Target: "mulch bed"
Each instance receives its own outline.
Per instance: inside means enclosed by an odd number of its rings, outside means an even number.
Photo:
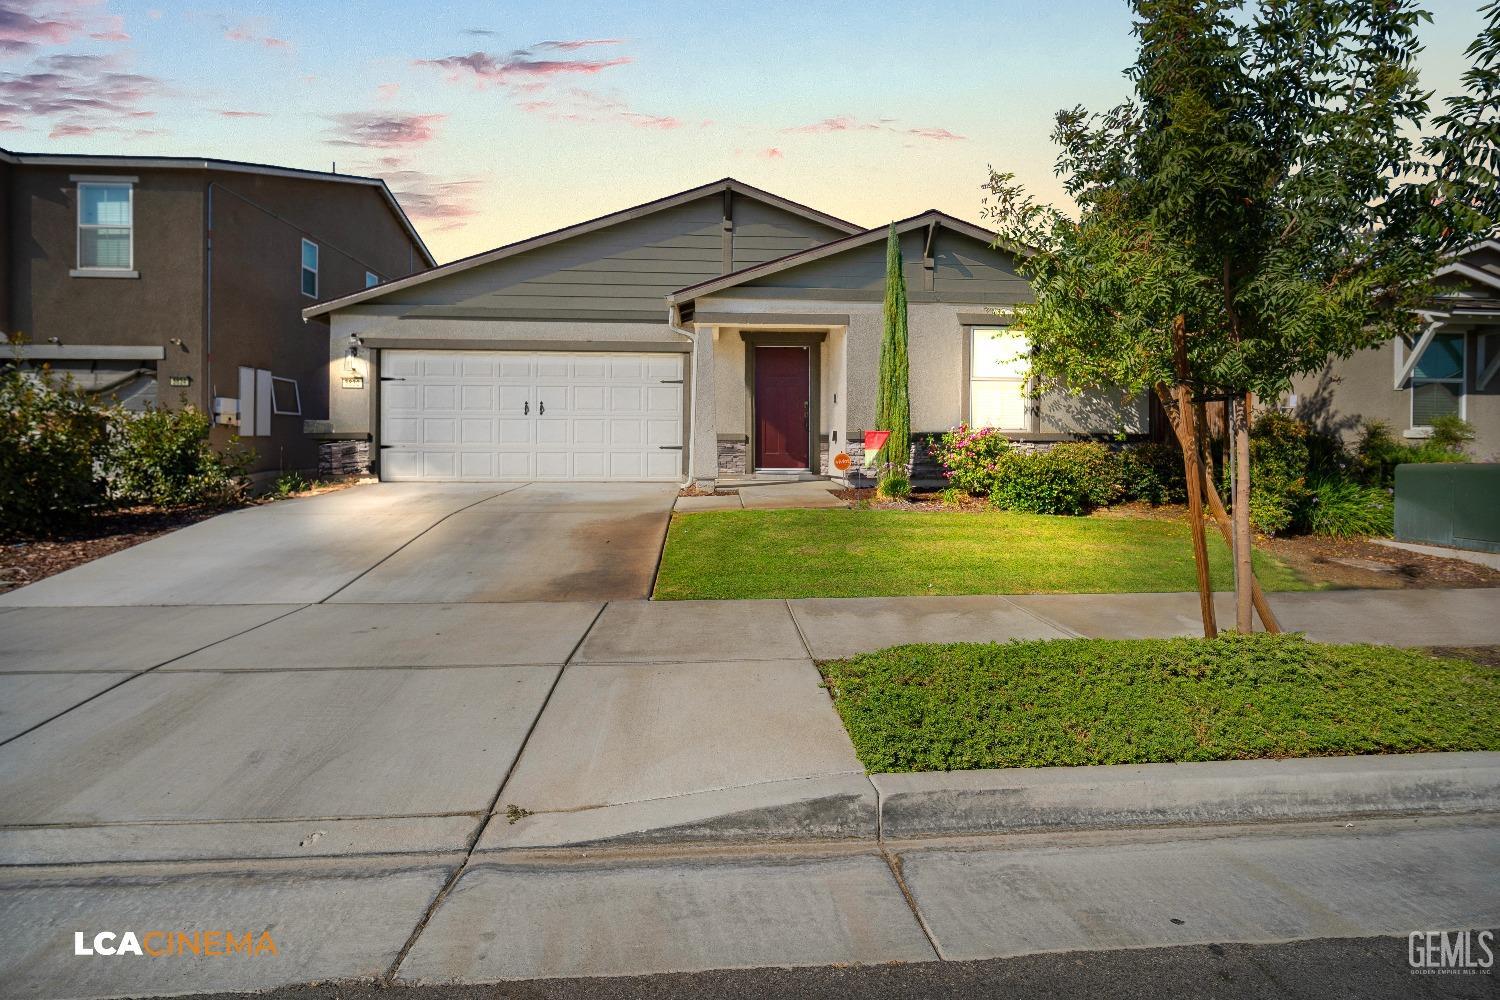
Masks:
[[[170,509],[140,507],[122,509],[99,515],[74,529],[60,532],[53,538],[15,541],[0,545],[0,594],[206,519],[231,508],[192,508]]]
[[[53,537],[16,540],[0,543],[0,594],[9,591],[234,509],[273,502],[283,498],[268,494],[229,506],[208,508],[200,507],[166,508],[148,506],[118,509],[99,514],[73,528],[60,530]],[[304,497],[339,490],[365,480],[352,477],[343,480],[319,483],[312,488],[291,496]]]

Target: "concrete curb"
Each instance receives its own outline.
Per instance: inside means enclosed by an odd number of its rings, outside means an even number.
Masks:
[[[701,843],[875,840],[877,829],[877,801],[875,791],[866,775],[853,773],[812,778],[792,779],[574,811],[536,813],[511,823],[498,816],[491,820],[475,849],[479,852],[601,846],[640,846]]]
[[[879,794],[881,839],[995,834],[1042,829],[1056,830],[1237,823],[1419,813],[1458,813],[1500,810],[1500,752],[1471,752],[1270,760],[1043,768],[871,775]]]

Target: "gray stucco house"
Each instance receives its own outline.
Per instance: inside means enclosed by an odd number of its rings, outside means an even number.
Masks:
[[[1300,417],[1351,440],[1356,438],[1364,421],[1384,421],[1396,436],[1419,440],[1431,432],[1431,419],[1442,414],[1457,415],[1472,424],[1477,435],[1469,450],[1479,461],[1500,461],[1500,240],[1487,239],[1454,256],[1436,275],[1437,294],[1420,316],[1423,322],[1417,335],[1410,339],[1396,338],[1344,360],[1333,360],[1320,373],[1298,380],[1286,402]]]
[[[373,468],[386,480],[651,480],[699,483],[759,473],[833,475],[840,451],[859,464],[864,431],[874,427],[886,229],[866,229],[729,178],[311,306],[303,318],[328,323],[330,420],[311,429],[327,437],[370,443]],[[1007,333],[1005,309],[1030,295],[1012,253],[992,248],[994,233],[934,210],[898,222],[909,293],[912,423],[914,433],[937,433],[963,421],[1001,428],[1014,438],[1046,441],[1088,433],[1145,435],[1150,418],[1145,400],[1025,395],[1023,342]]]

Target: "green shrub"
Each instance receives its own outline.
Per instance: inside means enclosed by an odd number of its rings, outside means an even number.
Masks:
[[[898,474],[892,474],[887,476],[879,482],[876,493],[881,499],[892,500],[904,500],[910,496],[912,488],[908,477]]]
[[[1311,499],[1307,478],[1312,456],[1306,423],[1278,411],[1266,410],[1257,417],[1251,429],[1250,442],[1251,489],[1250,518],[1254,530],[1270,535],[1283,532],[1294,523],[1299,513]],[[1222,471],[1221,491],[1226,498],[1232,496],[1229,469]]]
[[[314,486],[299,473],[295,471],[288,471],[280,474],[274,484],[273,493],[279,498],[287,498],[297,493],[305,491]]]
[[[121,414],[111,429],[108,456],[110,496],[118,502],[164,505],[202,504],[217,505],[233,502],[243,494],[247,484],[244,477],[255,455],[235,440],[222,452],[215,450],[208,439],[212,425],[209,416],[192,405],[173,410],[158,408],[135,414]]]
[[[1155,505],[1186,502],[1186,484],[1182,450],[1175,444],[1151,442],[1128,446],[1117,453],[1121,499],[1139,501]]]
[[[930,453],[942,468],[950,486],[972,495],[987,496],[994,490],[999,457],[1010,451],[1010,444],[1002,434],[992,428],[971,428],[964,423],[944,434],[930,446]]]
[[[103,481],[98,462],[105,445],[110,414],[68,381],[54,383],[12,367],[0,372],[0,535],[19,536],[46,534],[82,519],[104,500]]]
[[[1114,457],[1105,446],[1093,443],[1058,444],[1049,450],[1030,453],[1008,452],[997,460],[996,482],[990,497],[991,504],[1001,509],[1046,514],[1078,515],[1113,502],[1119,495],[1117,464]]]
[[[1346,478],[1317,479],[1310,483],[1311,500],[1299,514],[1299,529],[1305,532],[1341,538],[1377,535],[1387,536],[1393,533],[1394,523],[1393,498],[1385,488],[1362,485]]]
[[[1464,462],[1469,460],[1464,447],[1474,436],[1473,426],[1453,415],[1434,418],[1432,436],[1412,443],[1396,439],[1384,421],[1368,421],[1363,424],[1360,439],[1355,449],[1351,470],[1356,479],[1366,485],[1386,487],[1393,485],[1395,466],[1402,464],[1419,464]]]

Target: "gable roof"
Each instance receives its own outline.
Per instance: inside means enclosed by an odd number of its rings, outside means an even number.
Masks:
[[[306,180],[345,183],[373,187],[377,189],[430,268],[436,265],[435,258],[382,178],[293,168],[242,161],[178,156],[142,156],[99,154],[50,154],[12,151],[0,147],[0,162],[41,166],[66,166],[147,169],[189,169],[256,174]]]
[[[731,178],[725,178],[704,185],[463,258],[424,272],[310,306],[303,310],[303,319],[309,319],[345,307],[380,297],[386,293],[442,278],[624,222],[640,218],[718,193],[728,191],[767,203],[813,221],[847,233],[856,234],[864,232],[859,226]]]
[[[882,226],[859,232],[852,235],[685,287],[667,296],[669,304],[676,305],[750,281],[886,239],[888,227]],[[936,209],[930,209],[922,213],[893,223],[899,235],[935,224],[991,245],[997,241],[997,234]],[[1026,247],[1007,248],[1023,256],[1031,253]]]

